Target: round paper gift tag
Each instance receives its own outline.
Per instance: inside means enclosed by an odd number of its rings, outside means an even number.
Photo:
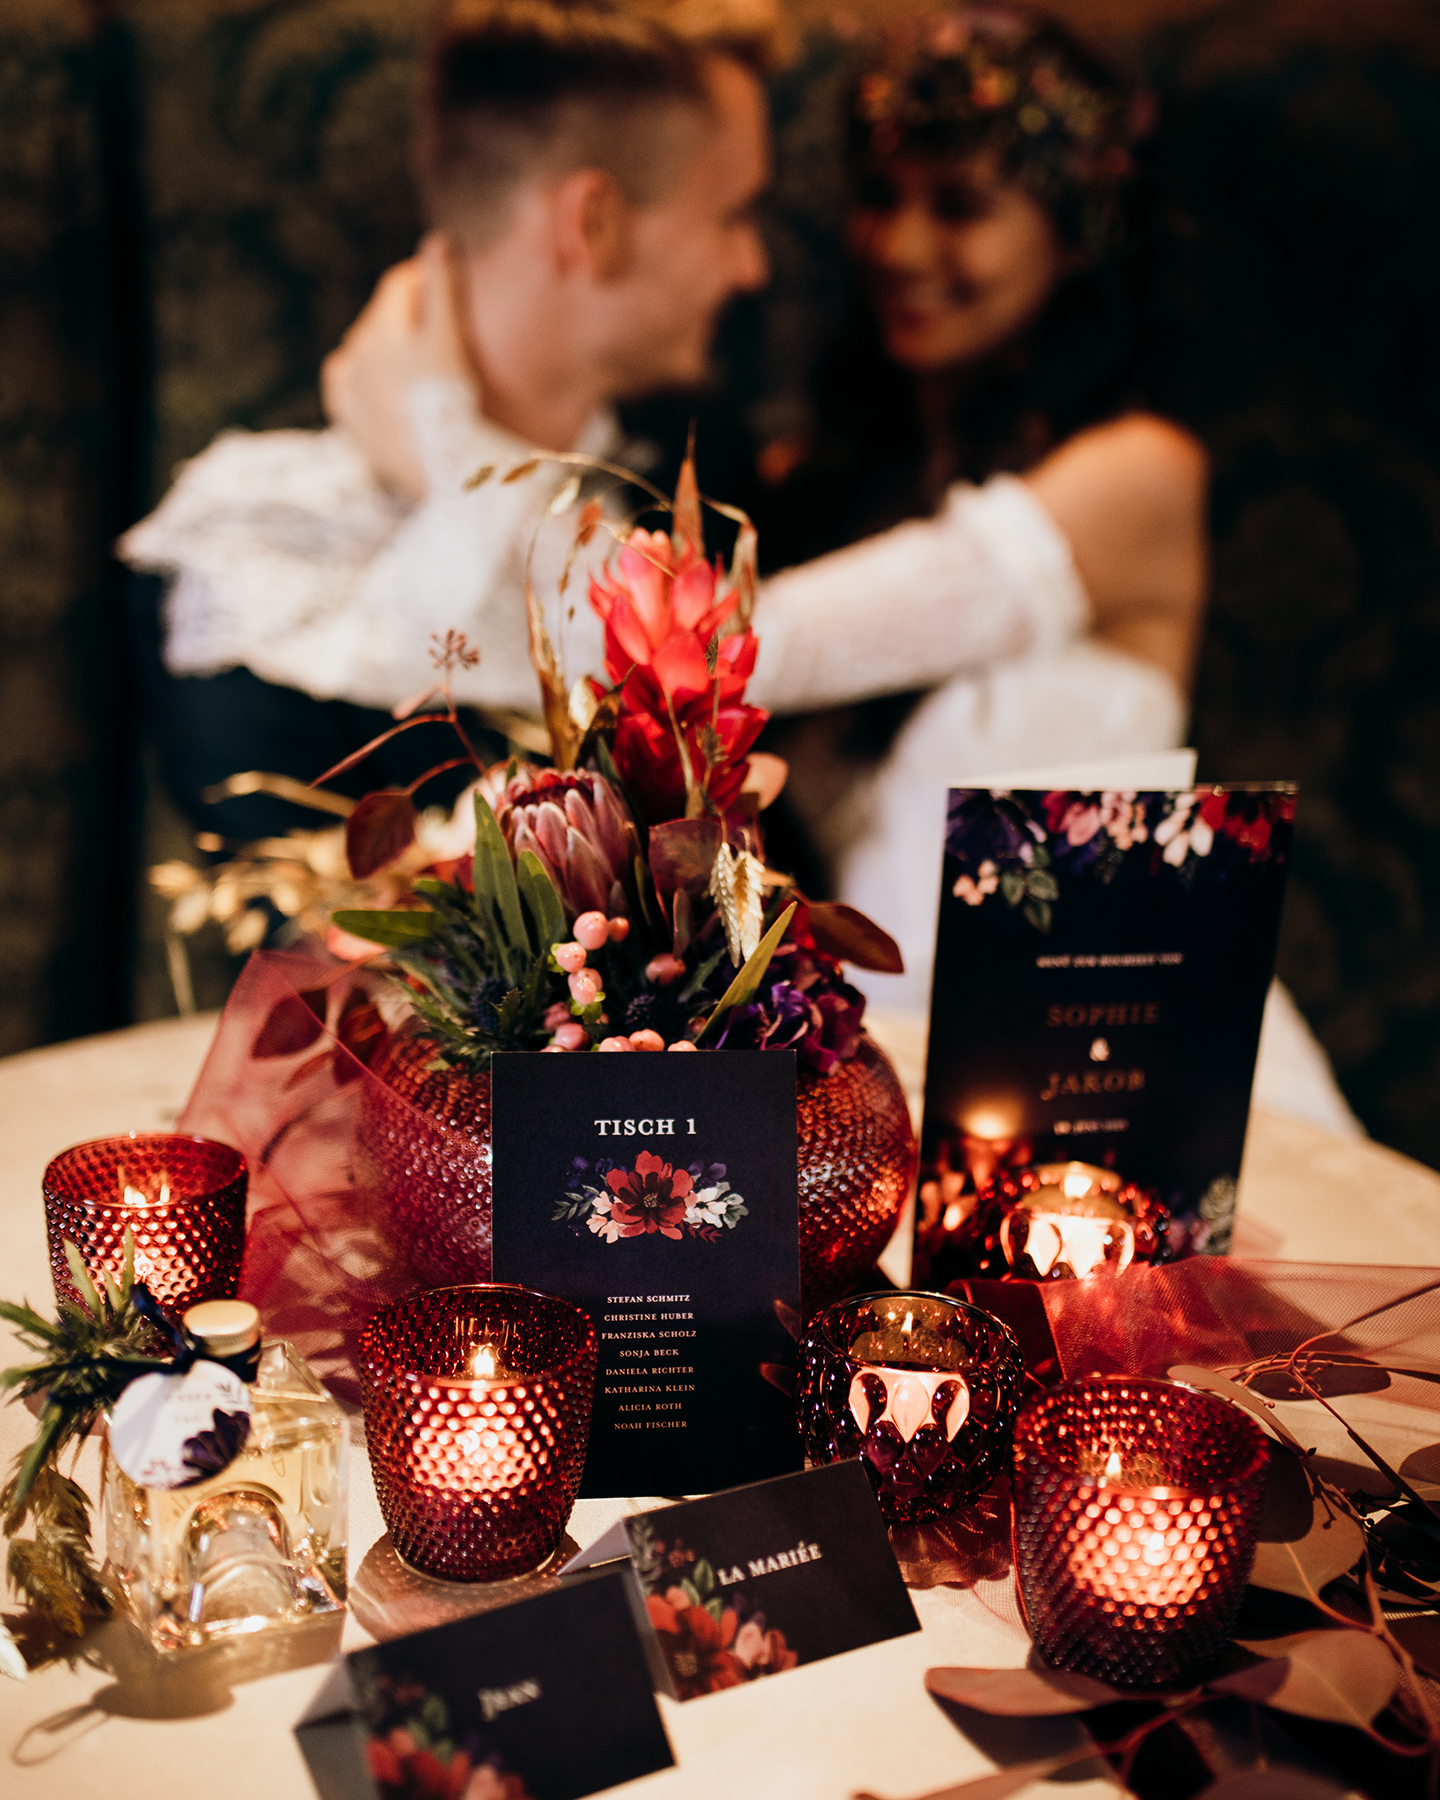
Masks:
[[[140,1376],[126,1387],[114,1406],[110,1422],[110,1446],[122,1471],[141,1487],[168,1489],[189,1486],[219,1473],[239,1455],[249,1437],[249,1395],[244,1381],[216,1362],[201,1359],[184,1374],[157,1372]]]

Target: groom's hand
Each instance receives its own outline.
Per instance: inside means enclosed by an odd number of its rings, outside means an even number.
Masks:
[[[444,237],[434,232],[423,241],[418,255],[389,269],[338,348],[323,362],[321,374],[322,401],[330,421],[350,431],[382,484],[415,503],[426,498],[428,483],[407,400],[408,389],[418,380],[440,378],[461,379],[475,385],[456,318],[452,267]]]

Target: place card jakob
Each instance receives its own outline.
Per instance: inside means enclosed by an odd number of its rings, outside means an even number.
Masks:
[[[602,1571],[490,1612],[378,1644],[341,1658],[296,1730],[321,1800],[375,1800],[382,1794],[510,1793],[517,1783],[529,1800],[575,1800],[675,1763],[654,1699],[645,1648],[637,1630],[628,1575],[615,1569]]]
[[[795,1346],[781,1319],[799,1313],[799,1255],[795,1057],[786,1051],[718,1054],[498,1055],[492,1064],[494,1277],[562,1296],[589,1311],[600,1340],[595,1403],[582,1497],[708,1492],[799,1468],[802,1462],[792,1400],[772,1378],[795,1368]]]
[[[869,1481],[857,1461],[848,1460],[624,1519],[566,1566],[569,1572],[627,1555],[643,1594],[658,1656],[651,1656],[658,1684],[681,1701],[920,1630]]]

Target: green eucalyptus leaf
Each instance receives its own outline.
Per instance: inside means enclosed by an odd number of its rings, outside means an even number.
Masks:
[[[437,924],[436,913],[426,910],[399,910],[389,911],[351,909],[335,911],[331,920],[338,928],[362,939],[386,947],[400,948],[423,942],[434,935]]]

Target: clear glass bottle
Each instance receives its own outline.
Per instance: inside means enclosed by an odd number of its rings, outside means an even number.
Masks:
[[[108,1567],[157,1650],[171,1651],[299,1622],[344,1607],[347,1589],[348,1420],[289,1342],[268,1339],[262,1345],[258,1373],[250,1388],[250,1431],[241,1455],[218,1474],[179,1489],[140,1487],[119,1468],[107,1437],[103,1462]],[[194,1306],[184,1316],[185,1327],[218,1357],[234,1355],[260,1341],[259,1314],[247,1302],[213,1301]]]

